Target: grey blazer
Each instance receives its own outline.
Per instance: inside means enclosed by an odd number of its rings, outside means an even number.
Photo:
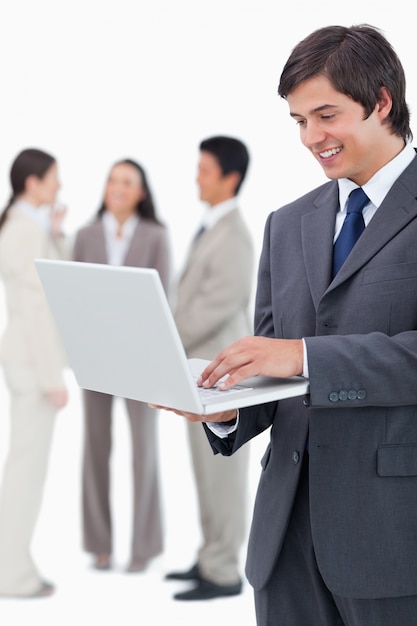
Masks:
[[[169,273],[170,269],[169,248],[167,231],[165,227],[152,221],[141,219],[135,231],[124,262],[126,266],[148,267],[158,269],[164,288],[168,290],[170,277]],[[103,225],[100,218],[90,224],[80,229],[76,236],[73,249],[73,260],[77,261],[107,264],[106,246]]]
[[[309,430],[311,527],[318,566],[327,586],[335,594],[356,599],[417,595],[417,195],[417,157],[394,184],[337,276],[331,282],[332,244],[338,199],[337,181],[329,182],[268,216],[260,262],[254,332],[263,336],[306,339],[310,378],[310,395],[242,410],[236,434],[223,441],[208,432],[214,450],[229,455],[262,430],[271,427],[271,441],[262,460],[263,469],[257,493],[248,550],[247,577],[257,590],[267,582],[280,552],[295,495],[307,436]]]

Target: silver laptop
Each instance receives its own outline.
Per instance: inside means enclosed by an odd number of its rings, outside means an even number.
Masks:
[[[308,393],[309,382],[301,377],[282,379],[256,376],[227,391],[217,389],[205,390],[197,386],[196,379],[209,361],[198,359],[187,359],[159,274],[153,269],[64,261],[37,259],[35,264],[65,348],[69,362],[77,382],[81,388],[200,414],[210,414],[224,410],[258,404]]]

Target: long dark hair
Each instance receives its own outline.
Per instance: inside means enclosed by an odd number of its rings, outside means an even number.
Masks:
[[[139,217],[161,224],[161,222],[157,216],[157,214],[151,191],[148,183],[146,174],[142,166],[133,160],[131,159],[124,159],[116,162],[112,167],[110,172],[118,165],[126,164],[136,169],[139,173],[141,178],[144,196],[136,205],[135,210]],[[97,218],[101,218],[106,209],[104,198],[97,214]]]
[[[42,179],[53,164],[56,163],[56,159],[49,154],[41,150],[33,148],[28,148],[19,153],[12,163],[10,174],[10,180],[12,191],[11,196],[6,206],[3,210],[0,216],[0,230],[7,219],[8,211],[12,205],[21,194],[25,192],[25,186],[27,178],[32,175]]]

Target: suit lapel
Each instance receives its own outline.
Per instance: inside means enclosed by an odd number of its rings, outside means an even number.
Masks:
[[[206,250],[210,251],[207,253],[212,255],[213,243],[217,238],[217,233],[224,233],[226,223],[232,228],[239,218],[239,210],[236,208],[231,211],[224,216],[211,228],[206,231],[203,236],[194,241],[191,242],[189,252],[181,275],[181,279],[184,278],[190,268],[194,266],[196,262],[201,261],[205,256]]]
[[[338,208],[338,186],[336,180],[325,186],[314,202],[314,210],[305,214],[302,219],[302,241],[305,266],[312,297],[316,308],[327,289],[332,289],[341,284],[368,262],[374,256],[403,228],[411,221],[417,217],[417,156],[396,181],[355,246],[351,254],[332,282],[331,279],[333,242],[336,212]]]
[[[302,233],[302,242],[305,267],[312,297],[316,309],[331,280],[333,242],[335,219],[338,208],[338,186],[336,181],[325,186],[320,194],[314,201],[314,209],[303,216],[301,225]]]
[[[417,217],[417,157],[401,176],[397,179],[353,249],[351,254],[336,276],[331,286],[335,287],[347,279],[367,263],[374,256],[410,222]]]
[[[137,265],[138,261],[141,257],[141,251],[146,244],[144,237],[144,231],[146,230],[143,223],[139,229],[140,219],[137,224],[132,237],[124,259],[124,264],[133,266]]]
[[[92,225],[94,236],[94,241],[95,251],[94,255],[96,258],[96,262],[99,263],[107,264],[108,261],[107,256],[105,237],[104,233],[104,229],[102,219],[100,219],[95,222]]]

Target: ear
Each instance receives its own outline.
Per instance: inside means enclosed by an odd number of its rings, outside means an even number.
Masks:
[[[376,109],[377,113],[381,120],[383,120],[387,118],[392,108],[392,98],[391,94],[387,88],[384,86],[380,88],[378,100],[376,105]]]
[[[241,179],[241,174],[236,171],[232,171],[224,177],[227,181],[230,192],[234,195],[236,194],[236,189]]]
[[[31,193],[32,193],[37,189],[39,182],[39,178],[34,175],[30,175],[26,178],[25,183],[25,191]]]

